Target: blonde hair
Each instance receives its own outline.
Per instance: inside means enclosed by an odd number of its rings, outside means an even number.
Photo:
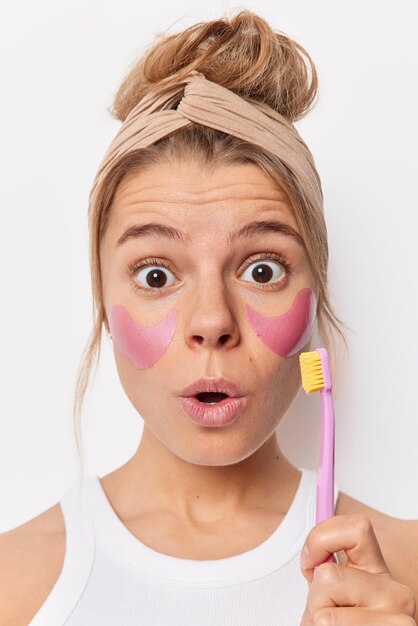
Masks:
[[[275,32],[263,18],[248,10],[241,10],[233,16],[196,24],[179,33],[168,35],[159,34],[158,39],[129,69],[117,90],[112,105],[107,109],[113,117],[123,122],[131,110],[150,90],[176,82],[194,69],[203,73],[207,79],[226,87],[244,98],[254,98],[265,103],[293,122],[301,118],[312,108],[317,92],[317,73],[311,58],[302,46],[282,32]],[[161,163],[175,164],[192,161],[208,170],[228,165],[245,164],[256,164],[288,194],[317,285],[318,301],[317,326],[322,345],[329,350],[332,374],[336,369],[337,339],[342,340],[347,350],[347,342],[341,327],[346,325],[337,317],[330,303],[327,284],[328,246],[325,220],[313,214],[294,175],[278,158],[259,147],[217,130],[193,123],[178,130],[149,146],[130,153],[119,160],[111,169],[96,200],[89,208],[90,260],[93,302],[93,328],[83,352],[77,374],[73,411],[75,437],[83,474],[84,462],[80,424],[81,409],[93,367],[95,376],[100,357],[102,328],[105,321],[100,264],[100,242],[106,230],[117,187],[127,175],[146,170]]]

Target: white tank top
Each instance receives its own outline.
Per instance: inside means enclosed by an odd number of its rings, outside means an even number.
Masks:
[[[266,540],[253,549],[228,558],[202,561],[179,558],[163,554],[145,545],[129,531],[116,514],[102,487],[98,476],[86,476],[81,486],[76,483],[65,493],[60,502],[64,518],[67,541],[62,571],[45,602],[28,626],[211,626],[218,624],[229,626],[271,626],[299,624],[306,605],[308,585],[300,570],[299,556],[307,535],[315,524],[316,471],[300,468],[302,475],[298,488],[288,512],[276,529]],[[334,485],[335,505],[338,498],[338,486]]]

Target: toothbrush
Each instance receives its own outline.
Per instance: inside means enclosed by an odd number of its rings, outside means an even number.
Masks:
[[[310,352],[302,352],[299,357],[302,385],[306,393],[311,394],[320,390],[322,415],[321,426],[321,437],[320,456],[317,475],[316,504],[316,525],[334,515],[334,475],[335,453],[335,419],[332,395],[332,384],[328,354],[326,348],[319,348]],[[325,562],[336,562],[335,556],[331,553]]]

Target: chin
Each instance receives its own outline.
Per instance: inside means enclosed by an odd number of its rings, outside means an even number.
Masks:
[[[227,434],[225,428],[202,428],[198,436],[188,438],[184,445],[180,442],[176,442],[175,446],[171,440],[171,445],[167,446],[171,452],[186,462],[197,465],[208,466],[217,466],[221,467],[230,465],[234,465],[243,461],[256,452],[268,438],[271,433],[265,432],[264,438],[259,431],[256,436],[252,433],[248,432],[246,436],[243,436],[243,432],[233,432],[230,426]]]

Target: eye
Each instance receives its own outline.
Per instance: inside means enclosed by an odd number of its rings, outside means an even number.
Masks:
[[[247,264],[242,275],[245,280],[251,281],[252,279],[261,287],[267,289],[273,289],[278,286],[283,287],[291,273],[291,265],[289,261],[280,255],[273,253],[260,253],[257,257]],[[155,292],[171,286],[176,280],[175,274],[169,269],[169,263],[162,259],[150,258],[129,264],[128,269],[128,274],[135,289],[150,292]]]
[[[134,286],[138,289],[143,289],[147,291],[158,290],[164,287],[168,287],[175,282],[175,276],[161,260],[153,263],[152,259],[146,262],[140,263],[140,262],[129,266],[129,275],[134,276],[133,281]]]
[[[245,280],[249,280],[253,279],[257,284],[269,286],[272,283],[278,282],[281,283],[283,278],[286,277],[289,272],[288,268],[290,264],[283,258],[274,256],[276,260],[271,260],[273,255],[269,254],[267,258],[263,257],[252,261],[246,268],[242,275]]]

